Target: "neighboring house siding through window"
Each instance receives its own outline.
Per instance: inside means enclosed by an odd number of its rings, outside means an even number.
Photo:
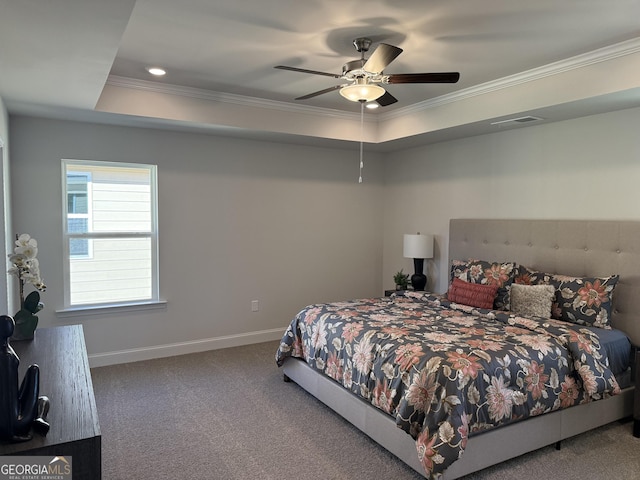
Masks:
[[[65,307],[118,305],[158,300],[158,279],[156,166],[125,163],[63,160],[63,182],[65,211],[63,230],[65,239]]]
[[[67,201],[68,229],[70,233],[85,233],[89,231],[89,210],[88,187],[91,182],[91,176],[89,172],[71,172],[67,174]],[[69,251],[71,258],[88,258],[90,254],[89,251],[89,240],[85,238],[74,238],[69,240]]]

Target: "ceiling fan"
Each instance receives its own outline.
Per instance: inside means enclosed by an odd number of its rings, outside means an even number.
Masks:
[[[461,75],[457,72],[423,73],[384,74],[383,70],[403,51],[401,48],[383,43],[379,44],[368,59],[365,59],[365,54],[369,49],[372,43],[371,39],[364,37],[354,39],[353,44],[361,55],[360,59],[347,62],[343,65],[341,74],[336,74],[281,65],[275,66],[274,68],[309,74],[327,76],[346,81],[347,83],[333,86],[325,89],[295,98],[295,100],[304,100],[337,90],[344,97],[349,100],[362,103],[375,101],[381,106],[386,106],[397,102],[397,99],[380,85],[410,83],[456,83]]]

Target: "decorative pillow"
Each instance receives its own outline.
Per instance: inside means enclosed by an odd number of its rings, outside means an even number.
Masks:
[[[514,280],[514,283],[518,284],[527,285],[537,285],[542,284],[549,285],[552,275],[547,273],[541,272],[534,270],[522,265],[518,265]]]
[[[554,285],[524,285],[515,283],[511,285],[510,298],[511,311],[516,314],[527,317],[531,316],[547,318],[551,318],[551,309],[556,293]]]
[[[457,278],[470,283],[488,285],[496,285],[498,288],[493,308],[499,310],[510,310],[509,297],[510,287],[514,280],[518,270],[516,262],[491,262],[479,260],[457,261],[453,260],[451,270],[451,281]]]
[[[487,285],[470,283],[454,277],[447,294],[447,299],[453,302],[479,308],[489,309],[493,309],[494,302],[498,288],[497,284]]]
[[[619,275],[614,275],[607,277],[576,277],[545,273],[520,266],[515,280],[515,284],[536,285],[553,285],[556,291],[555,298],[552,308],[552,318],[558,319],[578,324],[601,328],[610,329],[610,322],[613,290],[619,279]]]
[[[556,289],[556,300],[559,310],[559,319],[579,324],[601,328],[610,329],[610,321],[612,305],[612,297],[613,291],[619,279],[618,275],[600,278],[596,277],[572,277],[557,275],[552,275],[551,282]]]

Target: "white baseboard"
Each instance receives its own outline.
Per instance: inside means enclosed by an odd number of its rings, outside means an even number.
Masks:
[[[282,339],[285,327],[276,329],[260,331],[177,343],[95,354],[89,354],[89,363],[91,368],[152,359],[186,354],[218,349],[240,346]]]

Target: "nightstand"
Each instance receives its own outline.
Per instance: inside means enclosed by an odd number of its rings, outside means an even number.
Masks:
[[[390,296],[395,293],[402,295],[407,291],[413,291],[413,289],[409,288],[408,289],[402,290],[394,290],[396,289],[390,290],[385,290],[385,296]]]
[[[409,289],[403,290],[394,290],[396,289],[390,290],[385,290],[385,296],[389,297],[390,296],[395,293],[402,295],[407,291],[413,291],[410,287]]]

